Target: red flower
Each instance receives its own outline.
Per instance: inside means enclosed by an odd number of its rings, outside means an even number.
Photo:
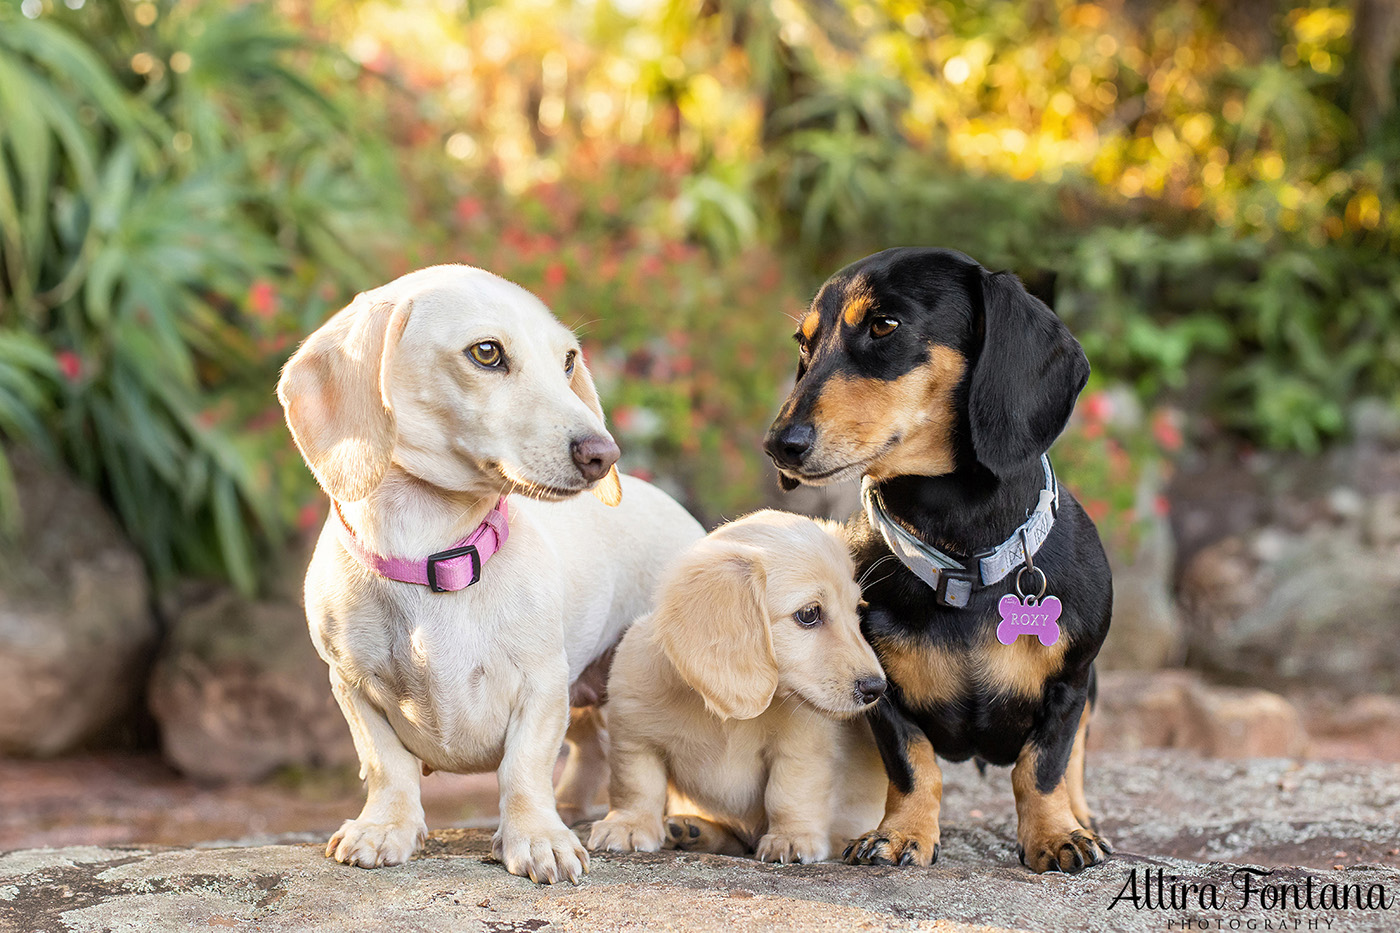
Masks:
[[[71,383],[77,383],[82,376],[83,366],[81,358],[71,350],[59,350],[54,355],[59,369],[64,378]]]
[[[465,196],[458,199],[456,203],[456,214],[459,220],[464,223],[469,223],[483,212],[482,202],[475,197]]]
[[[1098,499],[1092,499],[1084,502],[1084,508],[1089,517],[1096,522],[1102,521],[1107,516],[1109,509],[1108,502]]]
[[[1085,399],[1083,407],[1085,415],[1091,422],[1102,422],[1112,415],[1112,402],[1105,392],[1100,391],[1092,394]]]
[[[554,287],[558,287],[563,285],[567,276],[567,271],[563,263],[556,261],[547,266],[544,272],[544,279],[547,285]]]
[[[301,507],[297,515],[297,527],[304,532],[311,530],[323,520],[323,511],[319,502],[311,502]]]
[[[249,290],[248,303],[251,310],[260,317],[270,318],[277,313],[279,303],[278,296],[272,283],[262,279],[254,280]]]
[[[1183,443],[1183,436],[1173,412],[1166,410],[1160,410],[1154,414],[1152,422],[1152,432],[1158,443],[1163,449],[1169,452],[1174,452],[1180,449]]]

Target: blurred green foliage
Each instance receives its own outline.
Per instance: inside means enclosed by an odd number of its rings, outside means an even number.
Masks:
[[[0,6],[0,231],[4,251],[0,309],[0,423],[7,435],[58,455],[109,499],[158,579],[182,572],[221,572],[251,591],[268,542],[281,542],[286,523],[277,506],[271,452],[285,446],[278,419],[267,416],[277,366],[295,332],[323,317],[331,299],[373,274],[358,257],[368,243],[363,231],[383,224],[391,165],[371,133],[356,129],[344,101],[329,97],[313,84],[316,73],[355,69],[327,49],[287,29],[260,5],[178,7],[157,17],[151,4],[97,3],[30,20],[9,2]],[[7,474],[1,484],[11,522],[16,502]],[[287,323],[268,320],[281,310]]]
[[[826,274],[869,251],[899,244],[955,246],[993,267],[1056,272],[1056,304],[1095,364],[1094,392],[1126,385],[1145,411],[1136,441],[1121,428],[1086,438],[1078,421],[1066,448],[1068,479],[1113,515],[1140,499],[1142,464],[1173,455],[1154,434],[1175,405],[1192,413],[1174,432],[1313,452],[1346,433],[1349,402],[1363,395],[1400,403],[1400,118],[1383,110],[1358,129],[1361,46],[1350,4],[1255,1],[1238,17],[1227,4],[1035,1],[671,0],[643,5],[530,0],[453,4],[414,0],[165,3],[91,0],[80,9],[26,0],[37,20],[0,5],[0,431],[59,454],[109,497],[158,574],[220,569],[250,587],[267,543],[317,519],[316,495],[282,432],[270,388],[292,343],[358,290],[427,262],[469,261],[519,281],[580,329],[630,469],[656,475],[708,519],[763,501],[759,440],[794,368],[790,321]]]

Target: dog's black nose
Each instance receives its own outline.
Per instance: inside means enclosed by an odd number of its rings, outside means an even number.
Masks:
[[[810,451],[815,441],[816,431],[812,424],[804,423],[795,423],[786,426],[776,433],[770,434],[765,443],[765,447],[768,453],[780,467],[797,467],[801,465]]]
[[[885,692],[887,687],[886,681],[880,677],[866,677],[856,683],[855,690],[858,699],[863,703],[870,704],[879,700]]]
[[[618,446],[612,439],[605,436],[594,435],[575,440],[571,444],[572,458],[580,472],[587,481],[592,482],[602,478],[617,461],[620,454]]]

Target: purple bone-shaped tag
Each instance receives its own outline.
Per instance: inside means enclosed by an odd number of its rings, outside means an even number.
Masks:
[[[999,642],[1010,646],[1022,633],[1036,636],[1042,645],[1047,647],[1054,644],[1060,637],[1060,628],[1057,621],[1062,611],[1061,601],[1055,596],[1046,597],[1038,603],[1030,596],[1025,602],[1013,594],[1006,594],[999,602],[998,607],[1001,618],[996,634]]]

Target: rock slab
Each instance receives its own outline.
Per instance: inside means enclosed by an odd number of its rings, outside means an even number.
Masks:
[[[43,757],[57,755],[95,740],[133,716],[157,633],[142,559],[96,496],[72,479],[21,450],[9,451],[22,508],[22,525],[16,540],[0,547],[0,754]]]
[[[1005,773],[994,770],[984,779],[968,764],[947,768],[943,855],[933,868],[763,865],[752,860],[676,853],[596,856],[582,885],[542,887],[509,875],[489,858],[490,830],[459,829],[434,832],[424,852],[405,866],[366,872],[325,860],[318,844],[219,849],[79,848],[22,851],[0,856],[0,930],[162,932],[208,927],[266,931],[373,929],[502,931],[603,930],[932,930],[1138,931],[1180,929],[1184,919],[1215,929],[1395,930],[1400,924],[1400,854],[1393,830],[1400,819],[1400,766],[1301,762],[1279,759],[1221,762],[1175,753],[1098,756],[1090,761],[1090,794],[1103,808],[1103,827],[1119,846],[1115,859],[1077,875],[1032,875],[1015,863],[1013,811]],[[1368,894],[1372,908],[1244,908],[1230,879],[1243,865],[1258,866],[1256,880],[1275,886],[1340,886]],[[1160,871],[1165,884],[1215,884],[1224,902],[1220,908],[1158,908],[1142,901]],[[1138,904],[1124,895],[1132,877],[1138,878]],[[1389,907],[1373,906],[1382,888]]]

